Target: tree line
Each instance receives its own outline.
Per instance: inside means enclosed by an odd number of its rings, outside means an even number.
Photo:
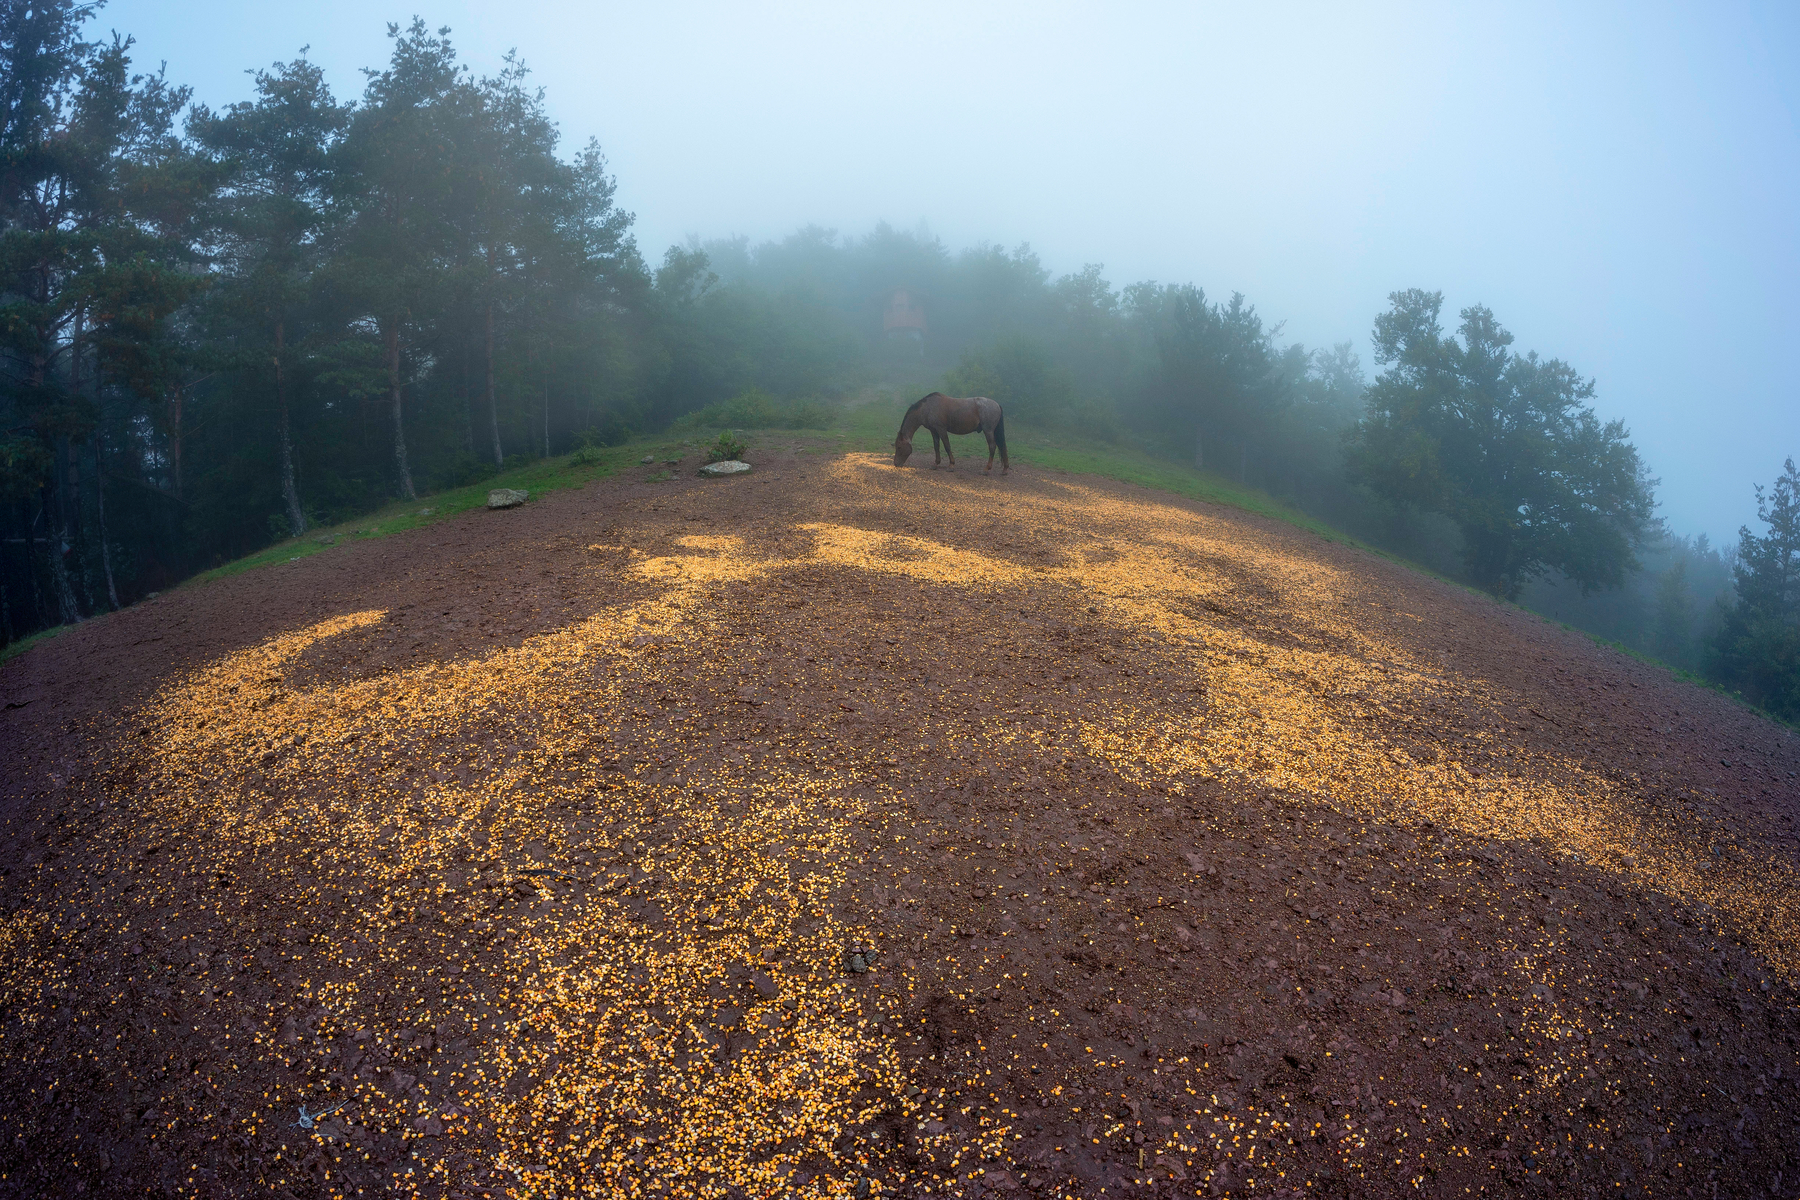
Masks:
[[[130,38],[89,41],[80,36],[95,4],[7,2],[0,6],[0,441],[0,501],[7,553],[0,616],[7,636],[104,611],[210,564],[426,488],[454,484],[659,403],[676,386],[670,350],[681,306],[640,259],[597,143],[559,155],[558,132],[516,58],[489,79],[460,65],[445,30],[391,27],[392,57],[352,102],[336,98],[319,68],[302,57],[255,72],[255,98],[214,111],[160,75],[133,71]]]
[[[1097,265],[1056,277],[1027,246],[950,249],[928,231],[880,226],[860,237],[811,226],[777,242],[693,241],[646,263],[596,141],[569,150],[516,56],[487,78],[461,64],[446,29],[390,25],[390,60],[346,98],[304,56],[254,72],[253,98],[214,111],[162,76],[133,69],[130,38],[87,39],[94,3],[0,1],[0,636],[7,640],[117,607],[204,567],[423,491],[473,482],[517,462],[700,421],[745,425],[825,423],[846,399],[877,389],[990,394],[1022,424],[1147,449],[1265,490],[1368,540],[1711,677],[1786,715],[1800,714],[1793,468],[1762,499],[1768,534],[1744,532],[1729,551],[1672,537],[1654,517],[1654,487],[1623,425],[1596,416],[1593,384],[1564,362],[1517,351],[1493,312],[1475,306],[1446,334],[1439,293],[1400,291],[1375,321],[1373,380],[1350,347],[1290,344],[1245,297],[1149,280],[1115,288]],[[896,329],[886,315],[899,302],[925,315]]]

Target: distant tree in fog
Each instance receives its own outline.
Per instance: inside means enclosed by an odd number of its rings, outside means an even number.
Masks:
[[[1760,538],[1747,527],[1740,528],[1738,556],[1734,572],[1736,595],[1714,640],[1714,677],[1772,713],[1790,719],[1800,718],[1800,473],[1791,457],[1770,491],[1756,486],[1759,519],[1769,527]]]
[[[1635,551],[1652,522],[1652,485],[1621,421],[1602,423],[1587,404],[1594,386],[1563,361],[1511,352],[1513,337],[1480,305],[1463,310],[1458,336],[1445,337],[1439,322],[1442,294],[1414,289],[1391,294],[1391,309],[1376,319],[1376,362],[1388,368],[1368,390],[1368,413],[1347,437],[1351,474],[1393,502],[1445,515],[1462,531],[1464,563],[1473,582],[1497,596],[1515,600],[1528,580],[1556,570],[1585,590],[1618,586],[1635,566]]]
[[[1693,622],[1695,605],[1687,577],[1687,559],[1679,559],[1659,577],[1655,598],[1654,646],[1657,654],[1668,663],[1686,666],[1691,644],[1690,632]]]
[[[1225,303],[1209,302],[1203,289],[1190,285],[1161,287],[1145,283],[1127,289],[1128,304],[1136,320],[1152,328],[1161,373],[1154,386],[1164,427],[1187,427],[1193,439],[1195,466],[1219,470],[1228,462],[1227,447],[1237,450],[1237,476],[1246,478],[1251,446],[1265,439],[1291,397],[1279,368],[1273,330],[1265,327],[1254,306],[1237,292]]]

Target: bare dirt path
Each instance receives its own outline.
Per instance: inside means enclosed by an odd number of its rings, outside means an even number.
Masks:
[[[749,477],[710,482],[619,479],[183,591],[61,636],[0,669],[5,828],[0,850],[0,1194],[569,1196],[1422,1194],[1793,1195],[1799,895],[1795,838],[1800,739],[1718,698],[1523,614],[1278,523],[1101,481],[1018,470],[1006,479],[772,450]]]

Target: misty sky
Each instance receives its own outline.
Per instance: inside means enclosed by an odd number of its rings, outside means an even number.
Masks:
[[[778,238],[809,222],[860,235],[879,221],[931,229],[953,247],[1029,241],[1056,274],[1101,261],[1114,285],[1149,278],[1244,294],[1291,339],[1317,345],[1352,339],[1369,364],[1368,331],[1388,292],[1409,285],[1444,290],[1450,325],[1462,305],[1487,303],[1525,347],[1566,359],[1597,381],[1600,414],[1625,418],[1655,475],[1670,527],[1729,539],[1755,513],[1751,482],[1771,482],[1800,436],[1800,5],[1335,6],[960,4],[609,5],[440,0],[393,5],[367,0],[113,0],[96,25],[136,35],[141,57],[216,106],[249,96],[244,69],[291,57],[305,44],[342,96],[361,93],[359,68],[386,63],[386,20],[447,24],[466,60],[483,73],[515,46],[533,69],[570,144],[600,138],[648,259],[691,235]]]

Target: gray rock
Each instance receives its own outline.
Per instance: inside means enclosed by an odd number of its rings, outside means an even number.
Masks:
[[[655,461],[654,455],[646,455],[639,461],[644,465],[652,465]]]
[[[526,490],[518,489],[502,489],[492,489],[488,494],[487,505],[488,509],[503,509],[516,507],[525,503],[528,498],[529,494]]]
[[[752,469],[749,464],[739,460],[727,460],[702,466],[699,472],[702,476],[716,477],[746,472]]]

